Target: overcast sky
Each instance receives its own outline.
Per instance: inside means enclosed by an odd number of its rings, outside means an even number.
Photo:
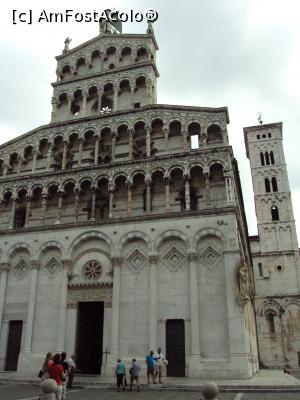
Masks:
[[[257,233],[249,162],[245,154],[243,127],[257,124],[257,113],[261,110],[264,123],[283,122],[284,147],[293,199],[294,211],[299,233],[300,223],[299,129],[300,125],[300,2],[295,0],[188,0],[183,2],[167,0],[154,1],[135,0],[111,1],[45,0],[40,2],[15,0],[11,2],[2,2],[0,6],[1,16],[1,37],[0,41],[1,67],[0,81],[1,93],[0,144],[50,121],[52,88],[49,83],[56,80],[55,72],[56,66],[54,56],[61,54],[66,36],[72,37],[71,48],[76,46],[98,34],[98,25],[94,23],[38,23],[37,18],[42,11],[57,12],[72,9],[81,12],[92,12],[115,7],[123,11],[133,10],[140,11],[149,8],[156,9],[160,17],[154,25],[155,33],[160,49],[157,55],[157,65],[161,76],[158,81],[158,103],[163,103],[213,107],[228,106],[231,121],[228,127],[230,141],[239,164],[250,235]],[[12,9],[20,11],[33,9],[33,25],[12,23]],[[144,33],[147,27],[145,23],[123,23],[123,32],[128,33]]]

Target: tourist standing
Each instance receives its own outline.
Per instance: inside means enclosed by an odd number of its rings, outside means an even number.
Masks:
[[[44,380],[48,378],[48,371],[49,367],[53,364],[52,357],[52,352],[48,352],[46,355],[42,368],[42,374],[41,379]]]
[[[125,390],[125,384],[124,380],[126,372],[125,364],[122,362],[120,358],[118,358],[115,371],[115,375],[117,379],[117,389],[119,392],[121,387],[122,387],[124,392]]]
[[[150,375],[152,378],[152,382],[155,383],[156,383],[154,379],[154,367],[155,363],[154,356],[154,352],[151,350],[149,354],[146,357],[147,370],[147,374],[148,384],[150,384]]]
[[[67,388],[71,388],[72,387],[74,375],[77,369],[76,366],[75,362],[75,358],[73,354],[70,359],[69,359],[67,363],[68,363],[68,379]]]
[[[158,374],[159,379],[159,383],[162,383],[161,379],[162,375],[163,356],[160,346],[157,350],[157,352],[154,356],[155,363],[154,368],[155,372],[154,377],[154,383],[156,383],[155,381]]]
[[[68,374],[69,365],[67,361],[66,360],[66,356],[67,356],[66,352],[62,352],[61,355],[61,362],[60,362],[63,368],[63,370],[66,377]],[[62,400],[65,400],[66,398],[66,381],[63,381],[62,388]]]
[[[53,360],[53,364],[49,366],[48,370],[49,378],[51,378],[55,380],[57,384],[56,396],[57,400],[62,400],[62,392],[63,382],[64,382],[66,378],[63,368],[61,364],[61,355],[58,353],[54,355]]]
[[[137,392],[140,392],[139,382],[140,366],[136,360],[137,359],[132,359],[132,363],[129,371],[130,375],[130,391],[132,391],[132,386],[134,382],[135,381],[137,385]]]

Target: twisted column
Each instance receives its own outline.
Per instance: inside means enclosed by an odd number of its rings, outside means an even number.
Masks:
[[[51,160],[52,156],[53,144],[51,143],[49,143],[48,151],[47,156],[47,171],[49,171],[51,166]]]
[[[95,166],[98,165],[99,149],[99,143],[101,139],[100,133],[95,135],[95,141],[94,158],[94,164]]]
[[[80,189],[77,185],[76,187],[75,185],[74,190],[75,199],[74,204],[74,208],[75,222],[78,223],[79,219],[79,201]]]
[[[82,162],[82,158],[83,146],[84,140],[83,138],[79,138],[79,144],[78,159],[78,166],[80,167]]]
[[[126,183],[127,187],[127,216],[130,217],[132,216],[132,192],[133,184],[131,180],[127,179]]]
[[[152,183],[151,176],[148,174],[150,173],[147,173],[144,180],[145,181],[146,191],[146,212],[151,212],[151,181]]]
[[[128,129],[128,146],[129,158],[130,162],[133,158],[133,138],[134,130],[132,129]]]
[[[188,178],[186,178],[185,181],[185,202],[186,208],[185,206],[186,211],[190,211],[190,183]]]

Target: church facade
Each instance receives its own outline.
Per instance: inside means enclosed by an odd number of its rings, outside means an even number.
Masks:
[[[299,269],[297,241],[281,141],[281,125],[245,128],[246,145],[254,176],[256,201],[265,201],[258,217],[260,237],[249,239],[237,164],[228,141],[227,125],[229,121],[228,109],[156,104],[156,81],[159,76],[155,61],[158,48],[151,24],[145,34],[113,34],[106,32],[70,50],[67,41],[63,53],[57,57],[57,80],[53,85],[51,122],[0,146],[0,190],[1,206],[0,229],[1,252],[0,311],[0,369],[37,372],[47,351],[65,351],[76,356],[78,367],[85,373],[110,374],[118,356],[129,363],[134,356],[144,365],[144,359],[149,350],[161,347],[169,362],[167,375],[209,378],[248,378],[258,371],[261,354],[264,364],[273,366],[282,362],[282,356],[296,363],[297,334],[289,341],[295,345],[290,353],[276,353],[274,347],[282,346],[282,335],[279,331],[283,307],[297,315],[299,298]],[[282,184],[270,168],[269,185],[277,178],[277,193],[260,194],[267,166],[257,168],[257,132],[274,135],[259,142],[259,146],[271,144],[276,161],[272,168],[281,174]],[[272,214],[274,202],[285,220],[268,220],[266,208],[271,204]],[[275,259],[283,270],[270,272]],[[280,275],[287,277],[278,291]],[[265,247],[271,237],[272,245]]]

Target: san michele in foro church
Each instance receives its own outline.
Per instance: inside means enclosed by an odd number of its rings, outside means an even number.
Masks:
[[[47,351],[74,353],[79,370],[87,374],[111,375],[118,356],[128,364],[136,357],[145,373],[145,355],[160,346],[168,363],[167,376],[231,379],[249,378],[261,368],[297,367],[300,362],[300,274],[299,251],[289,184],[282,143],[283,135],[282,122],[244,127],[245,152],[250,162],[259,235],[249,237],[237,161],[228,140],[229,115],[227,107],[219,108],[157,104],[157,79],[156,52],[159,48],[150,22],[145,34],[122,34],[120,25],[101,24],[99,35],[76,47],[70,49],[70,39],[66,38],[63,53],[57,56],[56,79],[53,85],[51,122],[0,145],[0,370],[37,374]]]

